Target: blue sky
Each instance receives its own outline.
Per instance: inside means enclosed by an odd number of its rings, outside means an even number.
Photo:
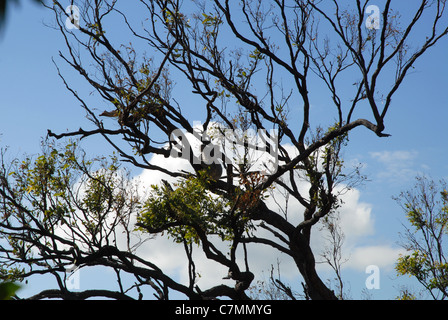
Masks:
[[[357,189],[355,205],[365,210],[371,228],[361,236],[356,237],[356,244],[351,255],[353,259],[362,259],[360,248],[378,249],[383,248],[398,250],[399,231],[403,231],[401,224],[405,222],[404,215],[391,197],[410,187],[416,174],[426,174],[436,179],[448,178],[447,121],[448,117],[448,42],[446,38],[418,61],[396,95],[386,121],[386,132],[393,136],[386,138],[378,138],[364,128],[357,128],[350,136],[350,142],[344,153],[347,162],[361,162],[364,166],[363,172],[370,180]],[[9,146],[11,157],[20,157],[23,153],[32,154],[39,152],[40,141],[46,134],[47,129],[58,132],[90,125],[78,102],[66,89],[58,75],[52,60],[53,56],[63,71],[67,71],[68,79],[75,89],[87,95],[92,91],[85,83],[68,71],[57,57],[59,50],[65,50],[60,33],[44,25],[53,23],[52,13],[32,3],[22,1],[22,6],[10,8],[6,27],[0,36],[0,146]],[[379,290],[369,290],[373,297],[379,299],[389,299],[395,297],[401,284],[412,283],[406,278],[397,278],[390,262],[381,267],[381,286]],[[353,262],[344,269],[344,275],[350,287],[352,298],[359,298],[367,276],[363,268]],[[83,147],[88,151],[106,155],[111,151],[101,139],[85,140]],[[316,117],[325,111],[325,106],[317,103],[313,106]],[[105,107],[100,100],[96,100],[100,109]],[[38,279],[36,283],[43,286],[45,281]],[[83,280],[90,279],[87,272]]]

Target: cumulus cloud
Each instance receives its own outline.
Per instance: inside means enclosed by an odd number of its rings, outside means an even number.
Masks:
[[[372,213],[372,204],[360,201],[361,194],[359,190],[355,189],[352,189],[340,197],[343,203],[340,209],[341,227],[345,234],[347,241],[353,242],[357,241],[359,237],[366,236],[374,234],[374,221]]]
[[[401,248],[396,247],[392,247],[389,245],[376,245],[374,246],[368,246],[356,247],[351,251],[350,258],[344,266],[344,267],[353,269],[364,272],[367,266],[372,265],[378,266],[381,269],[390,269],[394,265],[398,258],[400,254],[403,254],[405,250]]]

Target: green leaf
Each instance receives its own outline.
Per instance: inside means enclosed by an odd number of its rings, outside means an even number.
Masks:
[[[9,282],[3,282],[5,283],[0,283],[0,300],[10,300],[12,296],[14,296],[17,291],[21,288],[21,286],[15,283]]]

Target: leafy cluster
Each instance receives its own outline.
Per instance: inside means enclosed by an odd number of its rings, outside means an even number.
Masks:
[[[187,241],[199,244],[200,240],[199,230],[207,234],[218,235],[224,240],[228,238],[231,232],[227,228],[226,217],[228,210],[228,205],[218,198],[209,193],[203,180],[191,177],[176,184],[174,189],[167,183],[161,186],[155,185],[152,186],[152,194],[144,204],[142,212],[139,218],[139,226],[145,230],[153,233],[165,231],[177,242]]]
[[[121,168],[115,155],[107,161],[103,158],[87,160],[75,143],[70,143],[64,147],[56,147],[49,143],[45,143],[41,155],[35,158],[29,157],[22,161],[15,160],[7,166],[3,159],[0,176],[0,280],[9,282],[22,280],[34,274],[52,272],[59,280],[65,276],[65,268],[79,262],[84,257],[112,243],[117,243],[118,236],[128,239],[127,244],[129,251],[130,224],[131,214],[140,208],[138,195],[132,183]],[[61,280],[60,284],[63,289],[66,284]]]
[[[396,270],[399,275],[408,275],[418,280],[431,295],[433,298],[444,299],[448,298],[448,248],[445,242],[448,235],[448,197],[446,183],[442,180],[439,185],[425,177],[418,177],[417,182],[413,190],[403,192],[397,200],[401,203],[411,227],[406,229],[405,240],[404,247],[411,253],[400,256],[396,265]]]
[[[18,284],[10,282],[3,282],[1,283],[0,284],[0,300],[7,300],[11,299],[20,288],[20,287]]]
[[[143,230],[150,233],[162,233],[166,231],[177,243],[183,242],[199,244],[205,235],[218,235],[222,241],[230,241],[240,234],[253,228],[253,223],[250,219],[250,213],[257,205],[263,192],[255,188],[260,182],[260,178],[253,175],[249,175],[241,179],[242,187],[236,191],[236,195],[227,200],[214,194],[209,191],[209,181],[205,172],[200,172],[198,177],[193,176],[174,184],[174,188],[164,180],[163,185],[153,185],[151,194],[144,204],[138,219],[138,226]]]

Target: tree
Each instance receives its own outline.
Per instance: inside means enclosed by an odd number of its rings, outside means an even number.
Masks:
[[[439,299],[443,300],[448,298],[448,268],[446,239],[448,234],[448,192],[446,182],[442,180],[438,183],[425,177],[417,177],[415,186],[411,190],[401,193],[396,199],[402,207],[405,213],[410,226],[405,228],[403,247],[410,253],[400,256],[395,267],[399,275],[408,275],[418,280],[433,299]],[[406,298],[413,295],[405,291],[402,297]]]
[[[345,236],[342,230],[339,222],[341,217],[337,214],[333,214],[331,215],[327,215],[323,220],[323,224],[324,228],[328,230],[329,235],[328,240],[329,245],[325,247],[321,255],[325,262],[331,267],[335,274],[334,282],[336,282],[335,286],[336,292],[338,299],[347,299],[347,294],[344,290],[344,283],[342,279],[342,265],[349,260],[348,259],[344,259],[342,253],[342,248],[345,238]]]
[[[131,224],[132,214],[140,206],[139,195],[126,172],[121,170],[116,158],[112,157],[110,162],[103,158],[88,160],[83,152],[77,148],[76,144],[69,144],[62,148],[57,148],[49,144],[44,144],[42,154],[33,160],[30,156],[23,161],[15,160],[9,165],[5,163],[2,151],[2,166],[0,176],[1,216],[0,239],[7,241],[8,245],[1,244],[0,279],[10,282],[22,281],[35,274],[53,274],[61,290],[45,290],[33,298],[44,298],[61,297],[67,299],[74,299],[101,296],[122,299],[128,298],[125,293],[106,292],[101,290],[93,290],[79,294],[69,292],[66,287],[70,268],[81,264],[90,265],[90,259],[107,260],[107,255],[121,254],[115,246],[120,245],[127,247],[122,259],[132,259],[131,234],[134,228]],[[109,264],[117,273],[118,280],[120,267]],[[93,246],[99,249],[92,252]]]
[[[359,180],[359,170],[344,169],[341,151],[354,128],[364,127],[379,137],[387,137],[385,122],[393,97],[419,58],[448,34],[444,1],[419,1],[406,23],[392,7],[391,0],[385,2],[382,15],[370,16],[368,0],[345,4],[301,0],[291,1],[178,1],[174,0],[140,1],[141,22],[134,11],[132,16],[116,1],[94,1],[79,3],[80,20],[78,29],[67,29],[65,23],[70,16],[58,0],[46,7],[55,13],[56,24],[67,44],[67,50],[59,56],[89,84],[109,107],[102,113],[70,85],[58,67],[59,73],[69,91],[78,99],[94,126],[64,133],[47,132],[53,138],[102,136],[116,151],[121,160],[139,168],[161,172],[179,180],[175,185],[165,181],[153,188],[150,195],[140,201],[141,209],[123,194],[128,215],[134,208],[139,230],[149,239],[155,235],[169,235],[177,245],[183,246],[189,263],[189,284],[178,283],[158,268],[155,261],[147,261],[133,253],[132,248],[118,248],[111,239],[115,225],[102,225],[105,215],[117,216],[112,221],[119,223],[123,214],[114,202],[114,188],[108,184],[113,179],[90,174],[92,195],[85,199],[77,199],[58,188],[57,193],[35,193],[37,186],[47,185],[52,180],[27,180],[21,190],[14,174],[4,170],[1,195],[4,206],[2,228],[6,227],[12,252],[5,249],[6,261],[29,261],[28,252],[40,253],[41,271],[17,271],[17,278],[36,272],[51,272],[57,277],[62,265],[73,263],[79,266],[103,265],[136,276],[137,286],[149,285],[153,287],[158,298],[166,299],[170,290],[181,292],[193,300],[225,296],[235,299],[247,299],[246,291],[253,281],[248,252],[254,246],[268,246],[290,257],[303,278],[305,296],[311,299],[336,299],[334,292],[327,287],[316,271],[316,262],[311,246],[311,234],[320,220],[333,214],[340,207],[339,195]],[[200,288],[195,284],[197,276],[192,251],[197,246],[209,260],[229,269],[227,277],[235,282],[234,286],[217,284],[210,288]],[[29,163],[20,176],[35,175],[50,164],[64,167],[65,163],[89,177],[89,166],[66,156],[57,161],[58,151],[51,151],[31,167]],[[303,207],[303,212],[279,212],[266,204],[272,188],[280,189]],[[80,235],[89,234],[82,248],[73,240],[58,235],[53,228],[69,219],[78,219],[86,224]],[[153,155],[187,158],[194,170],[190,172],[171,171],[150,162]],[[324,124],[315,122],[311,115],[313,99],[326,90],[332,104]],[[39,297],[85,297],[89,294],[69,293],[59,279],[60,290],[46,292]],[[411,39],[414,32],[423,31],[422,16],[431,16],[431,25],[422,41]],[[58,180],[56,186],[66,182],[57,170],[42,173]],[[255,147],[248,132],[255,132],[265,146]],[[44,196],[71,198],[53,206]],[[122,289],[119,294],[109,293],[109,297],[128,298]],[[299,111],[299,119],[288,117],[290,110]],[[216,245],[217,241],[229,243],[225,250]],[[28,196],[33,209],[28,209],[24,202]],[[195,153],[191,139],[201,146]],[[262,152],[264,157],[254,156],[253,150]],[[202,120],[200,127],[191,124],[196,120]],[[125,40],[118,37],[127,29]],[[363,117],[355,118],[361,108]],[[127,190],[118,187],[119,194]],[[12,224],[7,219],[19,219]]]

